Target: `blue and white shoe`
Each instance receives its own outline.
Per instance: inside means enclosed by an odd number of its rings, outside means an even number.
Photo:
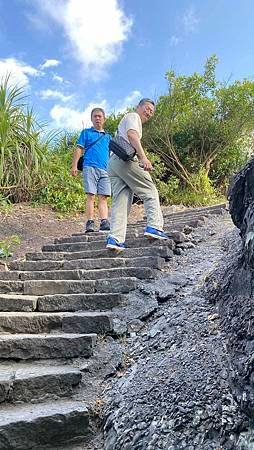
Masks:
[[[169,238],[167,234],[164,231],[158,230],[152,227],[148,226],[145,228],[144,235],[145,237],[153,239],[164,240],[168,240]]]
[[[117,252],[121,252],[125,250],[125,245],[124,243],[120,243],[115,239],[109,236],[107,239],[107,243],[106,248],[112,250],[116,250]]]

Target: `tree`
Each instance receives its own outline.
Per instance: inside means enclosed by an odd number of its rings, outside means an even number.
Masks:
[[[172,71],[165,73],[168,84],[168,91],[166,95],[161,96],[158,100],[154,117],[147,125],[144,130],[144,144],[161,157],[168,170],[168,175],[172,174],[176,176],[186,185],[195,191],[199,189],[196,184],[197,175],[202,174],[206,178],[212,173],[218,159],[239,157],[239,151],[245,154],[244,143],[246,138],[251,135],[254,125],[254,82],[249,80],[237,81],[228,86],[216,81],[215,72],[217,61],[216,56],[212,56],[206,62],[203,75],[195,73],[189,76],[178,76]],[[230,154],[229,149],[235,149]]]

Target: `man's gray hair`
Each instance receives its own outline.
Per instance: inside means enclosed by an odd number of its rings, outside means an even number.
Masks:
[[[155,106],[155,102],[149,98],[143,98],[139,101],[138,106],[142,106],[146,103],[149,103],[153,105],[154,106]]]
[[[100,111],[103,115],[105,119],[105,111],[100,107],[96,107],[92,109],[91,114],[91,120],[93,115],[93,113],[96,111]]]

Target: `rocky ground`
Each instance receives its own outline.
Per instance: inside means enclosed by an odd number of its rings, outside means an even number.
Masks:
[[[125,317],[131,317],[129,338],[124,341],[125,354],[130,366],[117,375],[106,396],[105,450],[178,450],[183,449],[218,450],[251,448],[243,446],[243,437],[240,433],[248,428],[248,419],[241,411],[231,386],[230,375],[230,362],[227,350],[227,337],[221,325],[219,311],[202,289],[204,282],[221,262],[228,250],[228,242],[235,243],[239,242],[238,233],[234,232],[232,222],[227,214],[220,218],[210,218],[204,227],[193,233],[192,238],[198,245],[171,261],[168,267],[156,281],[142,283],[140,287],[140,295],[146,296],[147,307],[158,303],[156,310],[147,321],[138,314],[134,317],[132,304],[130,313],[126,307]]]
[[[235,358],[236,350],[240,347],[233,348],[235,341],[241,338],[241,323],[236,322],[240,312],[232,302],[219,301],[218,294],[223,294],[222,285],[227,283],[227,272],[233,273],[238,263],[236,257],[241,248],[239,234],[234,228],[229,215],[210,216],[188,235],[188,240],[177,246],[177,253],[158,274],[155,280],[139,281],[138,288],[125,296],[125,302],[113,309],[114,318],[114,333],[110,336],[100,336],[93,356],[87,361],[76,359],[74,364],[82,373],[82,386],[74,397],[86,403],[93,418],[90,433],[82,444],[65,445],[64,450],[220,450],[254,449],[248,407],[243,405],[246,396],[252,400],[252,379],[248,378],[248,391],[246,395],[243,378],[253,372],[240,371],[241,355]],[[1,215],[0,240],[11,234],[18,234],[21,238],[21,243],[13,258],[21,258],[28,250],[36,251],[45,243],[56,237],[82,231],[85,217],[58,219],[56,214],[46,209],[32,211],[27,205],[18,205],[9,216]],[[247,315],[248,321],[242,318],[249,334],[252,309],[250,303],[241,316]],[[135,205],[131,221],[143,217],[143,209]],[[249,351],[247,359],[246,369],[252,367],[252,359]],[[63,450],[56,446],[50,450]],[[236,328],[238,338],[234,340]],[[232,371],[232,361],[236,365]],[[239,389],[239,378],[242,383]]]

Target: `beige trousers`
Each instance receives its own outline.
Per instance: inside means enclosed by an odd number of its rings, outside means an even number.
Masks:
[[[131,208],[134,193],[143,201],[147,218],[147,225],[159,230],[163,230],[163,218],[160,205],[158,192],[149,173],[145,171],[139,166],[138,161],[123,161],[115,155],[112,155],[109,162],[108,169],[108,174],[110,178],[112,191],[112,200],[111,221],[110,236],[114,238],[121,243],[125,242],[128,215]]]

